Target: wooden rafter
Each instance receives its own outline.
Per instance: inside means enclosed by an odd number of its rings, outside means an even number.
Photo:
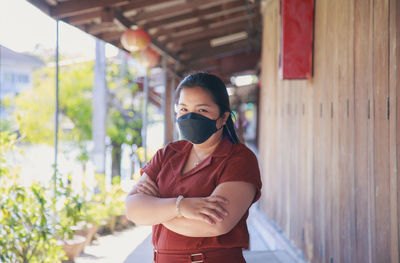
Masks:
[[[208,19],[201,19],[201,20],[190,23],[180,26],[163,29],[158,30],[154,35],[154,37],[158,37],[168,35],[194,29],[195,28],[199,27],[203,28],[208,26],[210,24],[225,22],[226,22],[233,19],[246,17],[247,13],[243,10],[239,10],[228,15],[215,17]]]
[[[28,0],[28,2],[29,2],[41,10],[48,15],[50,15],[50,8],[48,4],[40,0]]]
[[[216,47],[211,46],[211,38],[206,38],[202,40],[197,40],[190,42],[185,43],[171,47],[173,45],[171,42],[169,46],[171,51],[175,52],[180,56],[186,53],[190,53],[199,51],[204,50],[204,49],[209,50]],[[250,43],[254,46],[256,47],[258,43],[257,40],[253,40],[256,38],[257,32],[247,32],[248,34],[247,39],[249,39]],[[220,44],[220,47],[221,46],[240,41],[241,40],[236,40],[238,41],[229,42],[225,44]]]
[[[241,40],[243,41],[236,42],[232,44],[226,45],[211,49],[212,50],[203,50],[203,52],[196,52],[198,53],[192,55],[191,58],[183,61],[187,63],[189,62],[192,63],[216,56],[222,56],[245,51],[249,48],[248,41],[246,40]]]
[[[57,5],[57,0],[45,0],[45,1],[48,5],[53,6]]]
[[[159,4],[167,2],[164,0],[141,0],[125,5],[121,8],[121,10],[125,16],[125,12],[136,11],[143,9],[147,7],[153,6]]]
[[[165,44],[170,42],[178,45],[182,45],[185,43],[191,42],[197,40],[210,39],[214,38],[218,36],[222,36],[231,34],[239,32],[247,29],[247,23],[243,23],[242,21],[238,22],[209,29],[209,28],[205,31],[200,34],[198,33],[193,33],[188,35],[169,38],[161,43]]]
[[[178,73],[194,69],[200,70],[207,69],[224,74],[242,68],[238,66],[233,69],[227,63],[229,57],[236,57],[243,61],[247,55],[254,51],[258,54],[260,47],[260,34],[262,25],[259,12],[260,0],[249,1],[245,0],[172,0],[168,1],[162,0],[27,0],[55,19],[60,19],[122,49],[120,38],[125,30],[136,25],[148,32],[151,38],[151,47],[160,54],[167,56],[167,65],[172,69],[177,68]],[[215,47],[210,44],[210,40],[245,31],[247,35],[231,42],[222,43]],[[248,67],[254,61],[253,57],[249,63],[238,63],[244,67]]]
[[[229,12],[229,10],[236,10],[240,9],[241,10],[245,10],[246,7],[243,4],[243,0],[238,0],[240,1],[236,1],[228,3],[223,6],[219,5],[220,6],[214,6],[199,10],[198,9],[188,10],[186,14],[177,15],[174,17],[172,17],[161,19],[154,21],[149,21],[145,23],[146,27],[150,29],[153,28],[157,28],[155,27],[171,24],[180,21],[193,18],[196,17],[202,17],[204,16],[213,14],[218,13],[222,15],[225,13],[223,12]],[[140,25],[140,20],[139,23]]]
[[[178,53],[176,54],[181,54],[187,51],[200,49],[202,48],[207,49],[212,48],[210,44],[210,40],[208,37],[207,39],[195,41],[178,45],[179,44],[174,43],[170,43],[172,52],[173,51]]]
[[[254,51],[250,52],[244,52],[238,53],[234,55],[222,57],[223,58],[218,58],[210,59],[205,62],[204,61],[190,64],[190,68],[197,70],[203,70],[211,72],[217,73],[222,76],[230,76],[236,73],[245,71],[246,70],[256,70],[259,60],[260,62],[261,55],[260,51]],[[237,62],[240,61],[240,63]]]
[[[223,34],[225,33],[220,31],[227,29],[229,29],[239,28],[243,29],[247,27],[247,25],[246,21],[249,17],[244,16],[233,19],[229,19],[222,21],[215,26],[214,25],[211,27],[210,23],[203,27],[192,28],[191,30],[182,31],[174,33],[168,35],[167,42],[171,42],[170,39],[175,39],[179,38],[182,39],[182,42],[187,42],[191,41],[190,35],[198,35],[198,32],[193,31],[193,29],[196,29],[200,31],[207,31],[201,33],[201,36],[197,36],[193,39],[198,39],[206,37],[208,35]],[[188,39],[188,41],[185,40]],[[175,42],[178,43],[180,42]]]
[[[61,2],[56,6],[50,8],[50,13],[52,17],[59,19],[81,14],[88,13],[95,11],[99,11],[105,7],[114,7],[124,5],[130,2],[129,0],[69,0],[71,1]]]
[[[114,31],[118,30],[118,26],[113,23],[103,23],[101,24],[92,24],[87,26],[86,32],[93,35],[97,35],[101,33],[108,32],[116,32]]]
[[[124,31],[115,31],[111,32],[105,32],[95,36],[102,39],[107,42],[112,42],[120,39],[123,32]]]
[[[140,13],[134,17],[134,21],[136,22],[141,20],[152,21],[150,20],[155,20],[161,17],[165,18],[166,17],[170,17],[174,16],[178,14],[184,13],[184,10],[191,10],[195,8],[197,8],[202,5],[211,4],[215,4],[215,5],[227,2],[234,1],[232,0],[194,0],[181,4],[174,5],[169,7],[158,10],[147,12]]]
[[[226,50],[232,47],[235,47],[235,45],[241,46],[242,44],[246,43],[245,51],[246,50],[257,50],[260,48],[259,47],[254,40],[244,39],[245,40],[241,40],[234,42],[225,44],[217,47],[203,48],[198,47],[197,49],[187,49],[180,53],[179,54],[180,57],[184,57],[189,60],[194,58],[195,54],[199,54],[205,51],[205,50],[209,51],[216,50],[217,52],[221,50]],[[181,59],[184,60],[186,59]]]
[[[62,20],[72,25],[76,25],[75,26],[83,24],[89,23],[95,19],[98,18],[100,18],[103,11],[102,10],[98,10],[90,13],[80,14],[82,15],[77,15],[66,18],[65,18]]]

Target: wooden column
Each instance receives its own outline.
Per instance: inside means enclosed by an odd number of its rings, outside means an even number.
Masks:
[[[399,192],[399,171],[400,165],[397,158],[400,150],[399,146],[400,132],[399,126],[400,126],[398,113],[395,108],[399,108],[399,102],[400,68],[400,55],[399,57],[400,49],[400,0],[391,0],[389,3],[389,80],[389,99],[388,103],[389,131],[389,173],[390,179],[389,183],[390,187],[390,231],[391,253],[391,262],[400,262],[399,253],[400,248],[399,239],[399,217],[400,213]]]

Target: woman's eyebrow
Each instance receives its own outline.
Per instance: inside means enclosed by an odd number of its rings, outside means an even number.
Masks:
[[[194,106],[198,107],[211,107],[211,105],[207,104],[198,104]],[[184,103],[179,103],[180,106],[188,106]]]

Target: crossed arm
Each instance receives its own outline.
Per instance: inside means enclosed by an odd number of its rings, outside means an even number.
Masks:
[[[126,199],[126,205],[127,217],[132,221],[138,224],[149,225],[162,224],[170,230],[182,235],[193,237],[208,237],[221,235],[227,233],[237,224],[251,204],[255,196],[256,190],[253,184],[241,181],[227,182],[218,185],[211,195],[207,197],[189,198],[182,199],[179,208],[182,217],[177,214],[175,203],[177,198],[160,198],[157,185],[144,173],[140,180],[128,195]]]

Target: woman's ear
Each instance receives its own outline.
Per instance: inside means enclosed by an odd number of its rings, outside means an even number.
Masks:
[[[225,125],[226,124],[228,119],[230,116],[230,112],[226,111],[228,112],[224,112],[223,117],[223,125]]]

